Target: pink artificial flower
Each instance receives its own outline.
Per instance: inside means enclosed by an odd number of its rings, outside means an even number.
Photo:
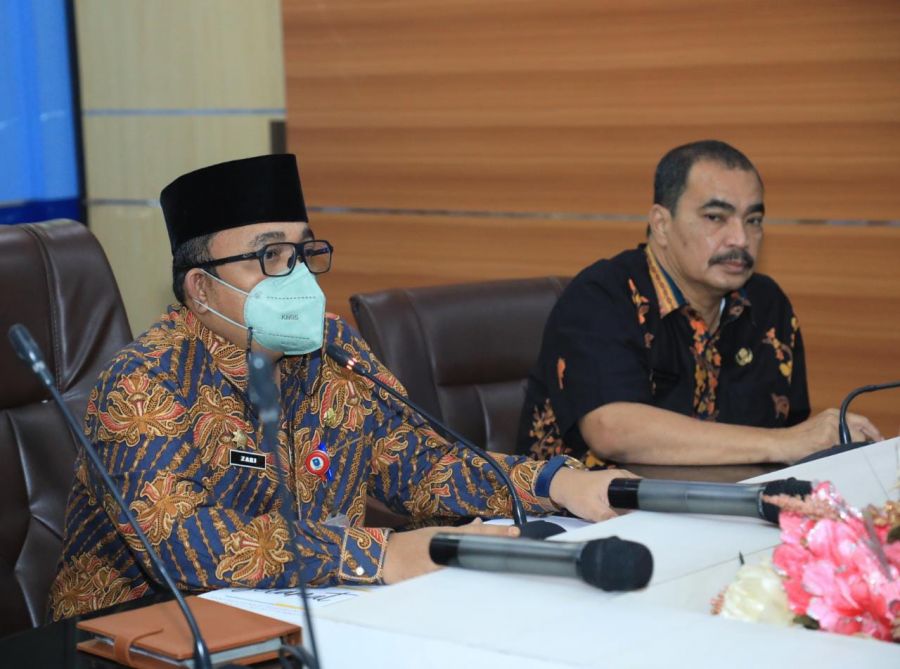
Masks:
[[[782,511],[779,517],[779,523],[781,530],[781,538],[783,543],[794,545],[805,545],[806,541],[806,536],[810,530],[815,524],[815,520],[795,512],[786,512]]]
[[[826,561],[817,561],[810,564],[804,573],[803,584],[811,596],[806,614],[817,620],[822,629],[843,634],[863,633],[882,640],[891,640],[893,612],[890,603],[900,601],[900,582],[879,578],[872,573],[861,572],[853,568],[841,569],[834,564]]]
[[[892,629],[900,619],[900,543],[884,545],[888,528],[876,527],[876,536],[884,548],[888,563],[887,569],[870,545],[871,540],[864,521],[856,511],[850,508],[828,483],[822,483],[813,492],[813,503],[820,508],[826,503],[837,513],[821,514],[811,517],[798,512],[781,512],[780,519],[783,543],[774,551],[773,562],[780,571],[791,610],[798,615],[806,615],[816,620],[822,629],[843,634],[862,634],[884,640],[892,640]]]
[[[831,561],[834,565],[839,565],[846,560],[860,557],[858,547],[869,539],[863,521],[853,516],[843,521],[837,521],[825,519],[817,521],[807,534],[806,539],[807,548],[814,559]]]
[[[789,605],[792,611],[798,615],[805,615],[809,604],[810,596],[803,586],[803,572],[811,557],[808,551],[798,543],[783,543],[776,548],[773,555],[773,563],[783,576],[783,586],[788,597]]]

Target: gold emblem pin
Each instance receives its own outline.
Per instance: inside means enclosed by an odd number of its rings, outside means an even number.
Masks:
[[[331,406],[325,412],[323,417],[323,421],[326,427],[330,428],[334,428],[338,426],[339,422],[337,413],[335,411]]]
[[[739,366],[744,366],[752,362],[753,358],[752,352],[747,348],[741,348],[736,355],[736,361]]]
[[[240,430],[234,430],[232,433],[232,443],[239,449],[246,449],[248,442],[248,437],[245,433]]]

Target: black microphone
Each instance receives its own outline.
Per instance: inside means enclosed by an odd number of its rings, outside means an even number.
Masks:
[[[846,415],[850,402],[856,397],[861,394],[887,389],[900,387],[900,381],[895,381],[880,384],[863,386],[853,390],[846,396],[841,405],[839,416],[839,430],[840,444],[845,445],[850,444],[851,440],[850,430],[847,424]]]
[[[284,654],[290,654],[304,666],[316,669],[320,666],[316,640],[313,628],[307,590],[299,570],[302,560],[297,543],[294,524],[286,514],[290,513],[294,505],[287,493],[278,448],[278,434],[281,412],[279,391],[274,382],[273,367],[269,359],[258,353],[248,352],[249,377],[248,382],[250,402],[255,409],[262,424],[262,436],[261,451],[272,453],[282,511],[287,522],[289,538],[298,574],[299,591],[303,609],[305,622],[312,653],[308,653],[302,646],[283,646],[279,653],[280,657],[284,660]]]
[[[93,446],[83,433],[57,389],[52,375],[44,362],[40,349],[25,326],[17,323],[10,328],[8,335],[18,356],[29,365],[47,388],[60,409],[67,424],[81,444],[108,491],[110,492],[131,526],[165,585],[173,596],[186,620],[194,641],[194,665],[206,669],[213,669],[208,648],[203,639],[195,618],[165,567],[122,497]]]
[[[447,439],[458,442],[484,459],[492,468],[509,491],[512,502],[512,514],[515,525],[519,527],[522,536],[540,539],[561,533],[564,529],[554,523],[543,521],[528,521],[524,507],[507,473],[483,450],[461,435],[444,424],[372,374],[359,366],[358,361],[334,343],[326,345],[325,353],[340,365],[367,379],[396,399],[403,405],[421,416]]]
[[[563,542],[441,532],[432,537],[429,547],[430,558],[437,564],[484,571],[578,578],[591,585],[606,591],[630,591],[645,587],[650,580],[653,570],[653,558],[648,548],[640,543],[620,539],[616,536],[583,542]]]
[[[801,497],[812,493],[812,483],[791,478],[756,484],[737,484],[679,481],[669,480],[616,478],[609,483],[608,498],[611,506],[628,509],[663,512],[729,515],[764,519],[774,524],[778,523],[779,507],[764,501],[763,497],[783,494]]]

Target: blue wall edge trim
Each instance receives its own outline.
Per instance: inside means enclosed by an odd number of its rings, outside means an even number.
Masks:
[[[52,200],[36,200],[20,202],[12,205],[0,205],[0,224],[4,225],[22,223],[37,222],[61,218],[76,220],[80,220],[82,215],[80,198],[68,198]]]

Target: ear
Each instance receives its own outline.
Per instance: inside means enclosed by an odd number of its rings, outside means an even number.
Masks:
[[[672,220],[671,212],[666,208],[658,204],[654,204],[651,208],[648,217],[648,223],[651,230],[651,235],[661,247],[665,248],[668,244],[667,236]]]
[[[190,308],[200,313],[205,313],[208,309],[204,305],[208,303],[208,295],[210,286],[210,282],[208,276],[204,272],[197,268],[193,268],[186,273],[184,281],[184,290],[186,299]]]

